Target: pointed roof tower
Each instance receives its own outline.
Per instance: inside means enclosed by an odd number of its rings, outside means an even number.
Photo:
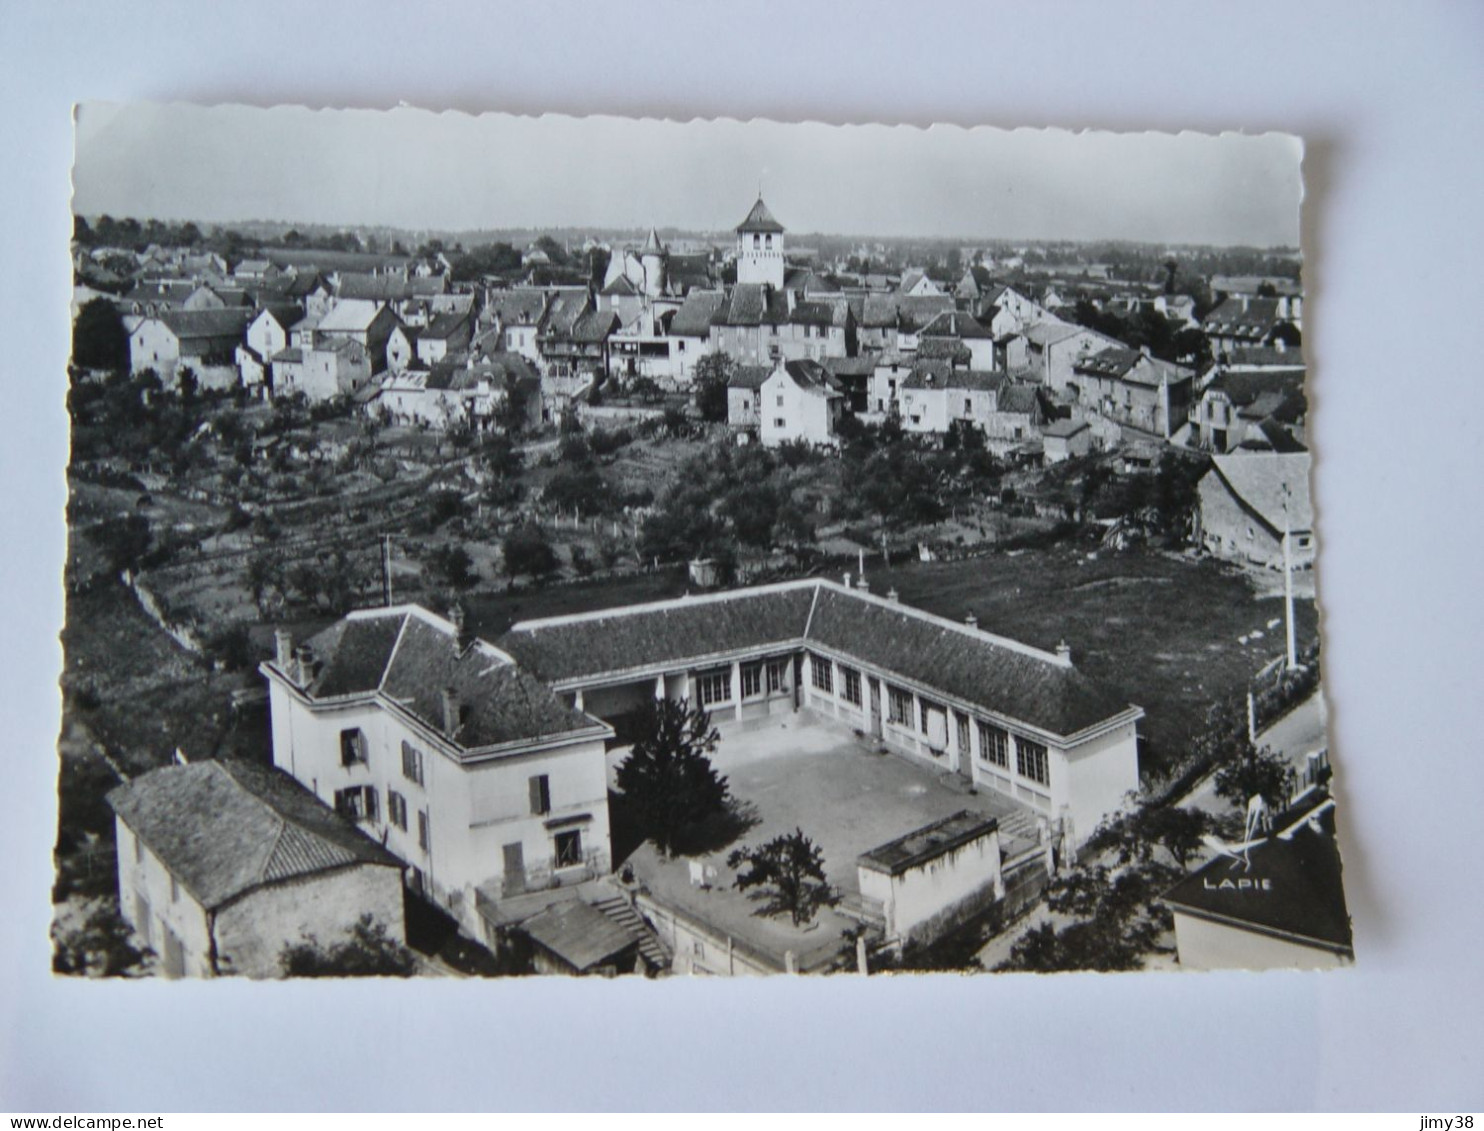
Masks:
[[[642,250],[642,254],[649,255],[667,255],[667,250],[659,237],[655,228],[651,228]]]
[[[747,216],[735,230],[738,234],[747,233],[769,233],[782,234],[785,229],[773,216],[759,195],[758,199]]]

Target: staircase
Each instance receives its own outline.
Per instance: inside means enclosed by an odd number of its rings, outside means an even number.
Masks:
[[[1017,807],[1014,811],[998,818],[1001,839],[1010,838],[1036,844],[1039,839],[1036,814],[1024,808]]]
[[[650,969],[657,972],[668,971],[672,962],[668,951],[630,903],[621,896],[616,895],[594,901],[591,905],[638,939],[640,954]]]

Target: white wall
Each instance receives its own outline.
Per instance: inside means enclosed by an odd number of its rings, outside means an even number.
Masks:
[[[906,938],[928,921],[987,889],[999,889],[1001,884],[999,833],[993,829],[967,843],[894,876],[863,863],[858,865],[858,878],[862,896],[883,901],[887,919],[887,935],[891,938]]]
[[[205,910],[181,884],[172,885],[170,874],[158,858],[139,842],[122,818],[115,818],[120,911],[123,917],[134,929],[141,943],[153,950],[158,957],[160,972],[165,972],[166,934],[167,929],[180,941],[184,956],[184,976],[211,977],[210,938]],[[140,906],[140,895],[147,903],[147,907]]]
[[[1180,966],[1192,970],[1329,969],[1352,964],[1349,960],[1329,950],[1305,945],[1177,912],[1173,915]]]

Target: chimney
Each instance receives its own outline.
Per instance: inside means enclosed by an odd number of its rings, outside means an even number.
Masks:
[[[971,629],[978,629],[978,620],[976,614],[971,611],[965,617],[964,621],[965,625]]]
[[[292,635],[288,629],[278,628],[275,632],[275,662],[277,667],[286,674],[290,672],[294,654]]]
[[[308,644],[301,644],[295,650],[295,662],[292,677],[295,683],[301,687],[307,685],[313,677],[314,665],[314,655],[313,650]]]
[[[455,737],[459,725],[460,705],[458,697],[454,687],[444,687],[442,694],[443,731],[446,737],[451,739]]]
[[[869,584],[865,576],[863,574],[858,580],[856,584],[857,590],[864,593],[869,593],[870,589]]]
[[[844,586],[847,590],[851,588],[852,582],[852,574],[848,571],[843,574],[843,582]]]
[[[1056,648],[1056,654],[1059,661],[1069,666],[1071,665],[1071,648],[1063,638],[1058,644]]]
[[[889,601],[895,603],[899,601],[899,594],[895,587],[891,587],[888,591],[886,596]]]
[[[465,615],[464,611],[459,603],[455,602],[449,609],[447,618],[453,625],[455,637],[455,650],[457,655],[462,655],[471,642],[471,636],[466,628]]]

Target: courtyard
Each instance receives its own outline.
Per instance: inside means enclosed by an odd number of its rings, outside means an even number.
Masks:
[[[661,902],[710,926],[742,946],[781,960],[784,951],[793,950],[802,970],[825,962],[843,946],[842,936],[859,922],[843,911],[861,906],[856,860],[863,853],[965,809],[1001,819],[1003,852],[1029,848],[1035,825],[1029,811],[1008,798],[983,790],[971,793],[963,779],[890,752],[879,752],[871,741],[846,728],[804,713],[774,717],[742,728],[725,729],[711,761],[727,777],[742,819],[733,823],[729,842],[708,844],[694,855],[664,859],[650,843],[641,844],[626,861],[638,880]],[[787,916],[760,917],[755,894],[736,890],[725,857],[736,847],[757,845],[798,828],[822,850],[827,880],[841,895],[840,906],[822,911],[811,924],[795,928]],[[609,754],[610,771],[627,756],[624,748]],[[699,865],[705,884],[694,883],[695,865]]]

